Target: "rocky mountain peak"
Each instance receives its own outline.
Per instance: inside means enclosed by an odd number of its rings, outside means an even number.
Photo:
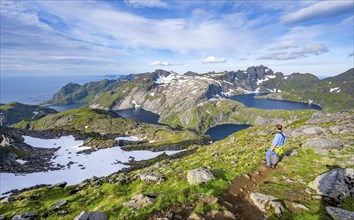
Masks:
[[[265,76],[268,75],[274,75],[274,72],[269,68],[265,66],[261,65],[259,66],[252,66],[248,68],[247,69],[246,71],[248,76],[252,79],[256,81],[256,80],[260,80],[265,79]]]

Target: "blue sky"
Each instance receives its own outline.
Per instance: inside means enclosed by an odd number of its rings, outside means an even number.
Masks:
[[[172,1],[164,0],[142,1],[138,0],[62,1],[19,1],[1,0],[1,75],[93,75],[137,73],[153,71],[157,69],[173,70],[181,74],[188,71],[203,72],[245,69],[250,66],[263,64],[274,70],[289,74],[295,72],[312,73],[320,77],[336,75],[353,67],[353,37],[353,16],[354,0],[310,1],[191,1]]]

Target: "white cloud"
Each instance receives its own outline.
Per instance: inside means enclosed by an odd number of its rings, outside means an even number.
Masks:
[[[203,60],[203,63],[225,63],[227,60],[224,58],[219,58],[212,56],[210,56],[206,58]]]
[[[177,64],[175,63],[174,63],[166,61],[161,61],[157,60],[152,62],[148,65],[153,66],[173,66]]]
[[[305,8],[303,8],[295,12],[291,13],[288,14],[281,17],[281,22],[286,23],[293,23],[316,19],[321,18],[325,18],[334,17],[342,14],[348,12],[352,12],[354,2],[350,0],[351,1],[323,1],[317,2]]]
[[[165,2],[160,0],[124,0],[127,5],[130,5],[137,8],[141,7],[143,8],[147,7],[148,8],[167,8],[168,6],[169,5]]]
[[[319,55],[325,53],[329,51],[327,47],[323,44],[310,44],[304,46],[303,49],[299,50],[293,50],[288,52],[284,51],[274,53],[259,57],[258,60],[286,60],[297,59],[311,55]]]
[[[286,49],[297,48],[297,46],[294,41],[284,41],[279,44],[275,46],[270,48],[270,50],[279,50]]]

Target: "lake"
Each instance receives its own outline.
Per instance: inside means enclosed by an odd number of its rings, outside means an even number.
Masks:
[[[132,108],[128,108],[130,109],[117,110],[116,112],[124,118],[128,118],[133,119],[137,121],[142,122],[154,124],[159,124],[159,122],[158,122],[160,117],[159,115],[149,111],[145,110],[141,108],[136,108],[138,109]]]
[[[254,94],[246,94],[227,97],[230,99],[243,103],[245,106],[250,107],[262,109],[277,110],[277,109],[292,110],[296,110],[311,109],[319,110],[323,109],[319,106],[311,104],[281,100],[276,100],[259,98],[255,98],[256,96],[265,95],[267,94],[261,93],[256,94],[252,93]]]
[[[219,125],[209,128],[204,134],[208,135],[212,137],[212,141],[218,141],[223,139],[232,134],[236,132],[247,128],[251,126],[250,125],[246,125],[230,124],[222,124],[224,125]]]

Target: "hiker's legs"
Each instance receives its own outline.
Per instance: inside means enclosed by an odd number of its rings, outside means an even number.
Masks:
[[[273,162],[272,160],[274,167],[275,167],[278,161],[278,154],[274,152],[272,153],[274,153],[273,156]]]
[[[266,152],[266,164],[269,168],[270,166],[270,156],[273,155],[274,152],[269,150],[269,148]]]

